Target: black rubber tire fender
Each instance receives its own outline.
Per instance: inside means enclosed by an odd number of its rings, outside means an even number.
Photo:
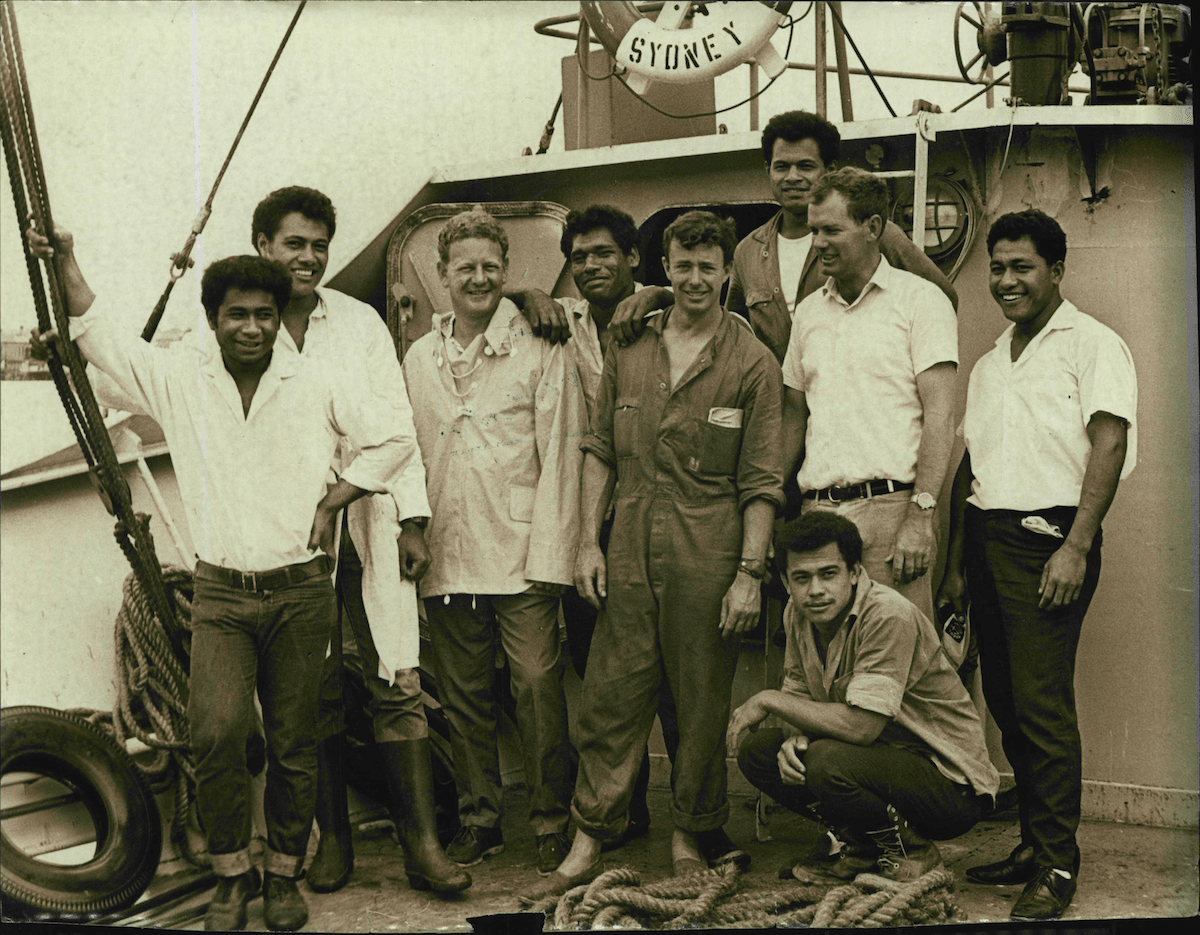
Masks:
[[[23,853],[0,828],[0,885],[6,909],[18,908],[33,917],[84,918],[124,908],[135,902],[154,878],[162,854],[161,819],[154,797],[129,755],[107,732],[81,718],[50,708],[26,706],[0,709],[0,773],[31,772],[54,778],[78,792],[97,827],[96,853],[91,860],[75,866],[60,866],[40,861]]]

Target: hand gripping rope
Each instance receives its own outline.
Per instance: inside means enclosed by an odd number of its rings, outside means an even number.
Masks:
[[[30,224],[53,239],[54,227],[13,4],[4,1],[0,5],[0,136],[40,331],[55,329],[62,339],[50,348],[49,368],[59,396],[102,503],[116,520],[114,535],[133,570],[123,586],[123,603],[116,622],[116,657],[119,670],[117,703],[113,712],[90,712],[90,718],[108,728],[121,743],[131,735],[157,751],[151,762],[136,764],[157,791],[175,784],[174,840],[187,841],[184,829],[194,783],[186,710],[188,697],[187,661],[190,632],[190,574],[169,566],[165,573],[157,557],[147,514],[135,512],[127,484],[77,348],[69,339],[70,327],[58,258],[41,266],[33,256],[22,233]],[[173,284],[191,264],[190,253],[209,216],[216,191],[307,0],[300,4],[272,61],[183,249],[172,257],[171,279],[141,335],[150,341],[165,308]]]

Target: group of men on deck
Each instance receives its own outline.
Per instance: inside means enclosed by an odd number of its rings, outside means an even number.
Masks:
[[[672,865],[677,876],[750,857],[728,838],[727,752],[756,787],[825,828],[830,847],[799,869],[845,880],[866,869],[906,881],[941,865],[935,841],[960,836],[992,808],[999,784],[976,709],[935,622],[936,507],[954,451],[958,345],[955,288],[888,218],[886,184],[861,169],[837,168],[838,130],[811,113],[777,115],[763,132],[763,159],[780,212],[738,244],[731,221],[689,210],[663,231],[665,288],[634,283],[640,257],[633,218],[609,205],[569,213],[561,243],[581,299],[556,301],[532,288],[506,292],[509,241],[502,225],[480,207],[449,219],[438,237],[438,273],[452,305],[400,361],[378,312],[320,284],[337,220],[330,199],[308,188],[279,189],[258,205],[251,230],[256,255],[217,261],[203,275],[202,300],[218,349],[154,348],[116,327],[79,272],[69,233],[27,234],[35,254],[60,264],[79,349],[113,384],[97,391],[114,405],[150,414],[164,427],[197,555],[189,712],[199,814],[218,882],[205,927],[243,929],[248,901],[262,890],[267,927],[294,931],[308,919],[299,887],[314,815],[322,834],[306,880],[316,893],[343,887],[354,869],[346,801],[340,680],[351,665],[365,684],[410,886],[445,893],[470,887],[469,867],[504,850],[494,677],[497,641],[508,659],[542,885],[521,897],[528,903],[594,878],[604,852],[649,832],[647,742],[657,712],[671,759]],[[1057,918],[1072,901],[1079,869],[1080,745],[1073,694],[1074,650],[1100,572],[1101,520],[1136,458],[1136,385],[1132,357],[1119,336],[1060,297],[1067,242],[1055,220],[1028,210],[998,218],[988,235],[992,295],[1011,325],[973,369],[958,430],[966,449],[952,486],[948,557],[937,603],[969,615],[979,645],[984,691],[1017,781],[1022,841],[1005,860],[966,872],[978,883],[1024,884],[1013,918]],[[442,707],[449,723],[461,830],[443,851],[435,822],[428,736],[419,677],[418,597],[423,604]],[[758,623],[773,568],[786,588],[784,681],[730,710],[740,637]],[[252,865],[246,745],[258,690],[267,743],[264,874]],[[582,685],[574,737],[568,735],[559,614]]]

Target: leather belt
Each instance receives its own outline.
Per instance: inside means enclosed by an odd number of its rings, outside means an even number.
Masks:
[[[840,502],[864,498],[868,499],[894,492],[914,489],[915,483],[898,482],[890,480],[873,480],[866,482],[846,487],[833,486],[817,490],[806,491],[801,495],[805,499],[827,500],[831,502]]]
[[[321,554],[306,562],[258,572],[241,572],[237,570],[213,565],[201,560],[196,563],[195,577],[217,581],[230,587],[250,592],[276,590],[333,572],[329,557]]]

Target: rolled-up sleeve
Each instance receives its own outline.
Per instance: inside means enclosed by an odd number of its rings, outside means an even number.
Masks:
[[[890,615],[885,618],[859,620],[859,643],[852,674],[845,690],[845,700],[847,704],[894,718],[899,714],[904,692],[917,648],[917,621],[910,617]]]
[[[616,343],[610,345],[606,353],[595,407],[592,413],[588,434],[584,437],[580,447],[585,452],[590,452],[615,469],[616,463],[614,444],[613,421],[617,391]]]
[[[1076,354],[1079,390],[1083,420],[1085,427],[1097,412],[1105,412],[1125,422],[1127,426],[1126,455],[1120,476],[1123,480],[1133,470],[1137,460],[1137,428],[1136,424],[1137,392],[1136,373],[1131,352],[1122,338],[1110,330],[1093,329],[1079,343]]]
[[[752,499],[761,498],[771,501],[777,506],[784,506],[782,452],[782,383],[779,365],[765,350],[751,366],[747,374],[743,439],[737,467],[737,483],[739,508],[743,509]]]

